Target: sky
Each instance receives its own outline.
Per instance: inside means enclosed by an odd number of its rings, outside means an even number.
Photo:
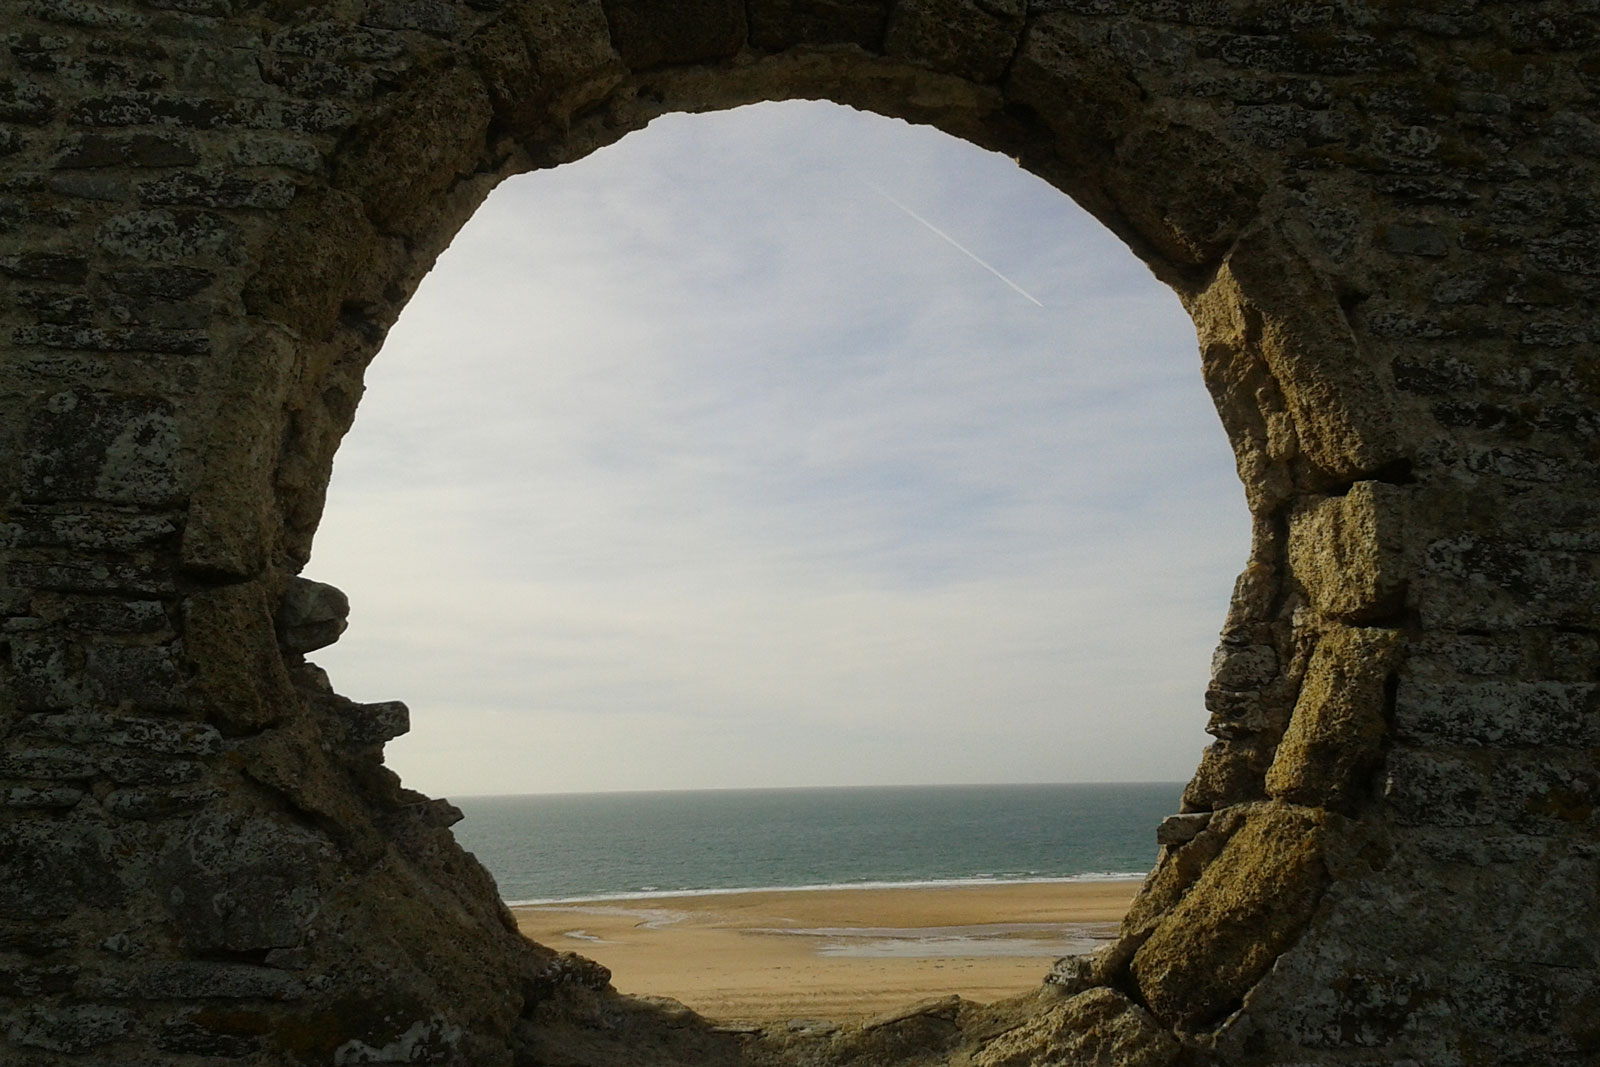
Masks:
[[[1202,693],[1233,578],[1248,556],[1248,514],[1224,435],[1202,384],[1194,330],[1177,301],[1103,226],[1013,161],[937,132],[826,103],[794,102],[664,118],[581,161],[503,182],[439,258],[368,371],[366,395],[341,450],[306,576],[341,587],[353,602],[348,632],[312,657],[353,700],[405,700],[413,731],[387,745],[387,760],[409,786],[437,795],[839,785],[1187,780],[1206,742]]]

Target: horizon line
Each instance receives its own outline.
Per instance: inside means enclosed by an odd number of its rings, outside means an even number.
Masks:
[[[619,789],[537,791],[508,793],[441,793],[441,799],[467,799],[578,796],[633,795],[672,793],[791,792],[833,790],[981,788],[1011,787],[1026,788],[1081,785],[1085,786],[1188,785],[1188,780],[1141,779],[1129,780],[999,782],[876,783],[839,785],[741,786],[713,786]]]

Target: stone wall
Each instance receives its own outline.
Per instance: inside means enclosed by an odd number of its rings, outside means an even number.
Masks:
[[[1196,321],[1204,373],[1236,453],[1255,526],[1205,698],[1214,737],[1119,942],[1100,957],[1065,962],[1002,1038],[969,1032],[971,1063],[1530,1064],[1600,1063],[1600,648],[1600,199],[1600,8],[1591,0],[676,0],[0,0],[0,543],[4,548],[0,785],[0,1061],[9,1065],[696,1062],[789,1052],[671,1042],[606,992],[604,971],[519,940],[486,875],[450,839],[451,806],[405,790],[381,764],[382,743],[405,729],[405,706],[343,701],[303,654],[339,627],[337,596],[301,585],[335,448],[354,415],[364,368],[432,259],[500,178],[579,157],[663,113],[794,97],[825,98],[924,123],[1013,156],[1094,213],[1177,291]],[[810,1057],[909,1064],[921,1053],[865,1037]],[[585,1044],[609,1027],[610,1053]]]

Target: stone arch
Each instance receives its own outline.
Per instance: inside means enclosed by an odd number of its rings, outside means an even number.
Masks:
[[[1206,695],[1215,742],[1162,836],[1163,855],[1110,953],[1065,963],[1004,1024],[969,1010],[937,1039],[992,1065],[1113,1056],[1132,1062],[1283,1063],[1568,1061],[1600,1052],[1595,756],[1594,353],[1594,76],[1581,59],[1600,31],[1579,5],[1166,3],[987,0],[511,0],[336,3],[110,0],[90,6],[7,0],[9,70],[0,67],[0,152],[13,179],[0,206],[7,348],[6,587],[0,1019],[17,1054],[53,1062],[110,1062],[153,1049],[177,1062],[769,1062],[825,1052],[735,1039],[607,993],[601,969],[519,941],[487,878],[449,839],[450,806],[404,790],[376,757],[405,724],[405,707],[346,702],[299,653],[340,622],[338,596],[300,584],[335,447],[353,417],[363,369],[431,260],[501,176],[578,157],[662,113],[789,97],[823,97],[923,123],[1013,156],[1097,215],[1178,292],[1197,324],[1206,378],[1234,446],[1256,527]],[[916,1016],[838,1039],[826,1055],[914,1063],[932,1047]]]

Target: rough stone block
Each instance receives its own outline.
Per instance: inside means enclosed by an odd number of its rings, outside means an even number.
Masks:
[[[119,784],[130,785],[180,785],[196,781],[204,775],[204,768],[199,764],[188,760],[118,755],[101,757],[97,763],[104,776]]]
[[[0,584],[0,616],[28,616],[31,611],[31,598],[27,590],[13,588],[4,584]]]
[[[134,600],[97,599],[79,601],[68,608],[64,621],[70,628],[104,633],[143,634],[159,633],[170,630],[170,621],[162,602],[153,600]]]
[[[24,786],[0,789],[0,806],[12,808],[56,810],[70,809],[78,804],[85,794],[81,789],[66,787],[39,787]]]
[[[160,208],[130,212],[110,218],[98,231],[95,239],[99,247],[110,254],[138,260],[158,262],[190,259],[229,263],[234,261],[242,250],[238,229],[231,221],[213,212],[197,210],[173,210]]]
[[[1108,957],[1116,959],[1123,968],[1159,923],[1187,894],[1241,824],[1247,805],[1239,805],[1213,813],[1205,828],[1184,844],[1162,849],[1156,867],[1147,878],[1122,919],[1120,941],[1107,950]]]
[[[95,643],[85,647],[84,676],[102,701],[147,710],[183,710],[186,706],[185,675],[177,648],[169,645],[126,645]]]
[[[951,994],[945,996],[925,998],[912,1004],[875,1015],[861,1024],[862,1032],[868,1032],[926,1019],[953,1022],[960,1011],[961,999],[958,995]]]
[[[372,1027],[361,1037],[353,1037],[340,1045],[335,1054],[336,1062],[367,1063],[430,1061],[446,1063],[463,1059],[460,1048],[464,1033],[461,1028],[438,1014],[423,1018],[414,1019],[402,1026],[403,1020],[383,1019],[381,1036],[371,1033]]]
[[[1587,683],[1473,681],[1453,684],[1424,681],[1407,674],[1402,679],[1396,700],[1395,725],[1397,735],[1411,742],[1459,745],[1530,747],[1537,746],[1584,748],[1600,745],[1600,687]]]
[[[1354,338],[1345,312],[1333,291],[1287,233],[1264,228],[1243,233],[1228,249],[1226,260],[1206,290],[1192,304],[1204,348],[1213,344],[1257,354],[1277,389],[1293,430],[1294,453],[1283,458],[1311,468],[1304,471],[1305,479],[1332,483],[1361,481],[1407,457],[1388,380]],[[1235,402],[1260,403],[1242,396]]]
[[[127,136],[112,136],[100,134],[80,134],[71,139],[53,165],[58,169],[75,169],[120,166],[152,167],[192,166],[200,160],[190,139],[160,134],[135,134]]]
[[[1522,666],[1524,649],[1520,635],[1501,635],[1497,636],[1433,632],[1420,635],[1409,642],[1405,672],[1408,677],[1419,681],[1437,679],[1456,681],[1458,675],[1471,677],[1514,674]]]
[[[1264,104],[1247,104],[1236,109],[1227,121],[1228,129],[1240,138],[1260,147],[1279,149],[1295,144],[1317,145],[1342,141],[1356,129],[1349,118],[1336,112],[1314,111],[1294,103],[1268,103]]]
[[[0,257],[0,274],[29,280],[53,282],[73,285],[82,284],[88,277],[88,260],[81,255],[40,251]]]
[[[72,986],[80,968],[68,965],[41,965],[7,959],[0,963],[0,997],[36,998],[67,992]]]
[[[1496,820],[1489,776],[1481,759],[1395,747],[1390,751],[1385,764],[1384,796],[1397,821],[1406,825],[1447,826],[1487,826]]]
[[[1229,690],[1252,690],[1268,685],[1277,677],[1279,662],[1275,648],[1265,644],[1240,645],[1224,642],[1216,649],[1211,662],[1211,677],[1214,685]]]
[[[1486,1030],[1534,1035],[1547,1033],[1556,1021],[1558,997],[1547,977],[1534,968],[1521,968],[1489,964],[1461,972],[1447,995],[1451,1006],[1451,1014],[1465,1027],[1479,1027]]]
[[[1364,34],[1339,33],[1330,40],[1319,40],[1316,44],[1297,36],[1262,34],[1230,36],[1222,40],[1217,50],[1221,58],[1232,65],[1305,74],[1330,75],[1403,71],[1415,68],[1419,60],[1414,50],[1399,42],[1385,42]]]
[[[163,903],[191,951],[254,951],[298,945],[321,902],[319,868],[335,858],[330,844],[308,831],[267,819],[247,817],[241,813],[212,810],[195,817],[187,834],[158,861],[156,875],[163,888]],[[203,970],[194,972],[199,986],[204,987]],[[268,971],[276,982],[284,978],[281,972]]]
[[[221,752],[222,740],[216,728],[205,723],[96,713],[74,712],[65,714],[39,717],[27,723],[26,728],[47,737],[83,746],[100,745],[158,755],[202,756]]]
[[[1437,225],[1429,223],[1397,223],[1379,228],[1379,239],[1387,249],[1398,254],[1437,258],[1447,256],[1452,245],[1449,232]]]
[[[117,872],[123,868],[116,858],[117,842],[103,826],[69,821],[37,821],[0,827],[0,914],[18,918],[44,918],[67,915],[80,907],[115,908],[128,896]]]
[[[337,760],[326,736],[312,715],[302,715],[239,742],[233,752],[248,777],[283,796],[293,807],[345,832],[340,842],[352,864],[373,861],[383,848],[371,823],[370,800],[379,800],[389,807],[407,800],[396,779],[381,763],[367,759],[356,766]],[[340,770],[355,770],[363,789],[370,791],[370,799],[339,784]]]
[[[1140,92],[1138,86],[1116,74],[1116,65],[1084,21],[1064,12],[1046,11],[1027,22],[1005,86],[1007,100],[1034,110],[1051,127],[1063,153],[1077,150],[1102,154],[1127,122]],[[1088,160],[1074,161],[1079,166]]]
[[[1289,553],[1293,573],[1310,596],[1315,607],[1327,616],[1357,623],[1380,621],[1402,609],[1407,585],[1404,552],[1404,515],[1406,496],[1404,489],[1378,482],[1356,482],[1344,496],[1315,500],[1295,507],[1290,520]]]
[[[74,125],[89,127],[125,127],[155,125],[174,126],[195,130],[226,129],[239,124],[242,114],[230,101],[198,95],[182,95],[141,90],[133,90],[86,97],[73,104],[68,117]]]
[[[1272,757],[1272,747],[1253,737],[1222,738],[1204,749],[1199,767],[1182,795],[1186,810],[1213,810],[1238,803],[1265,798],[1263,777]]]
[[[1419,968],[1400,975],[1383,967],[1381,962],[1364,959],[1332,961],[1309,961],[1296,946],[1281,959],[1273,977],[1292,971],[1300,991],[1277,1010],[1271,1034],[1261,1034],[1247,1017],[1240,1026],[1224,1028],[1217,1053],[1250,1059],[1249,1048],[1259,1058],[1262,1046],[1273,1050],[1263,1057],[1269,1061],[1315,1062],[1332,1050],[1356,1051],[1352,1062],[1378,1067],[1380,1061],[1368,1057],[1379,1056],[1392,1064],[1418,1061],[1396,1060],[1391,1049],[1407,1030],[1427,1032],[1425,1020],[1439,1002],[1439,988],[1434,976]],[[1285,990],[1275,989],[1268,997],[1283,998]]]
[[[169,300],[185,300],[205,290],[215,279],[215,273],[202,269],[179,266],[151,266],[115,270],[108,275],[107,282],[117,292],[133,296],[157,298]]]
[[[854,45],[870,52],[882,52],[890,5],[888,0],[757,0],[747,4],[750,42],[754,47],[771,51],[780,51],[799,45]]]
[[[1559,235],[1529,242],[1528,255],[1535,264],[1546,269],[1571,274],[1592,275],[1600,272],[1600,228],[1572,229]]]
[[[627,71],[612,42],[611,32],[601,0],[553,0],[544,4],[515,6],[509,10],[511,35],[480,35],[479,64],[492,96],[498,120],[527,135],[542,138],[557,137],[569,127],[573,112],[599,102]]]
[[[324,164],[323,156],[315,144],[300,138],[268,135],[242,137],[230,145],[230,158],[235,165],[243,167],[281,167],[308,174],[316,174]],[[190,161],[181,165],[189,165],[197,161]]]
[[[52,190],[65,196],[79,199],[103,201],[110,203],[120,203],[128,197],[128,186],[121,178],[104,174],[68,172],[51,175],[49,185]]]
[[[442,829],[455,825],[465,819],[465,814],[460,808],[443,798],[436,798],[413,807],[419,814],[424,824]]]
[[[1283,585],[1279,567],[1253,558],[1235,580],[1227,614],[1222,631],[1224,643],[1249,644],[1260,640],[1260,635],[1273,617]],[[1270,443],[1259,437],[1238,453],[1241,470],[1264,470],[1271,468]],[[1223,383],[1223,397],[1233,390],[1229,387],[1246,384],[1238,379],[1230,383]],[[1239,426],[1242,432],[1252,436],[1262,428],[1259,423],[1251,431]],[[1208,382],[1216,380],[1208,372]],[[1272,495],[1275,499],[1279,495],[1275,490]]]
[[[1176,1062],[1182,1049],[1167,1029],[1122,994],[1107,988],[1096,988],[1078,994],[986,1045],[972,1062],[979,1067],[1030,1067],[1040,1063],[1104,1064],[1122,1067],[1165,1067]]]
[[[1550,676],[1555,681],[1586,683],[1593,678],[1592,665],[1600,660],[1600,635],[1558,632],[1551,635],[1549,648]]]
[[[1156,840],[1159,845],[1178,845],[1187,843],[1192,840],[1208,827],[1213,817],[1213,812],[1198,812],[1172,815],[1162,820],[1156,831]]]
[[[614,46],[627,66],[636,71],[667,64],[679,64],[730,57],[742,46],[746,38],[744,4],[735,0],[690,0],[668,7],[646,0],[605,0],[604,6]]]
[[[320,100],[272,102],[251,118],[252,125],[262,128],[280,128],[288,132],[311,134],[335,133],[350,128],[355,118],[349,109],[334,101]]]
[[[383,0],[370,6],[362,20],[366,26],[389,30],[414,30],[442,37],[458,36],[464,27],[456,7],[437,0]]]
[[[207,717],[231,730],[258,731],[300,706],[283,663],[263,583],[250,582],[196,594],[186,599],[184,607],[185,647],[189,660],[198,666],[189,686],[196,705],[205,709]]]
[[[177,526],[171,519],[158,516],[129,515],[108,511],[78,514],[28,514],[18,509],[12,513],[15,521],[2,527],[14,531],[11,542],[13,546],[27,548],[71,548],[90,551],[133,552],[157,547],[177,534]]]
[[[1314,649],[1293,714],[1265,780],[1269,796],[1307,806],[1352,811],[1368,792],[1369,778],[1381,760],[1385,735],[1388,686],[1402,646],[1401,633],[1392,630],[1340,628],[1325,634]]]
[[[331,644],[347,629],[350,606],[347,596],[335,586],[298,577],[288,580],[276,616],[277,630],[281,646],[291,653],[307,653]]]
[[[52,1005],[34,1006],[7,1029],[11,1039],[25,1047],[70,1054],[79,1054],[121,1038],[132,1031],[136,1017],[127,1009],[105,1005]]]
[[[1094,952],[1067,956],[1056,960],[1044,980],[1045,985],[1068,996],[1072,996],[1092,988],[1109,985],[1107,962],[1114,952],[1116,945],[1102,947]]]
[[[70,951],[78,944],[74,933],[65,931],[60,924],[39,922],[25,919],[10,918],[0,921],[0,951],[19,954],[34,959],[38,959]]]
[[[172,403],[162,398],[69,390],[52,395],[29,419],[21,482],[25,502],[84,500],[121,504],[159,506],[177,504],[184,496],[184,482],[177,421]]]
[[[350,288],[358,262],[376,253],[378,240],[361,201],[350,192],[325,190],[306,195],[289,211],[327,218],[320,240],[291,226],[278,236],[260,276],[252,279],[243,296],[250,311],[310,335],[325,336],[337,321],[343,294]],[[404,167],[378,168],[367,179],[379,185],[404,175]],[[387,188],[371,196],[374,201],[385,199],[397,206],[412,203],[414,198]],[[438,190],[429,190],[429,195],[438,195]]]
[[[1212,687],[1205,692],[1204,703],[1211,716],[1205,728],[1208,733],[1220,739],[1231,740],[1243,740],[1265,733],[1271,728],[1273,720],[1282,703],[1259,691],[1237,691]]]
[[[57,102],[44,87],[34,82],[9,79],[0,82],[0,121],[20,123],[26,125],[42,125],[49,122],[55,114],[58,106]]]
[[[158,180],[139,184],[139,196],[144,203],[155,205],[176,205],[205,207],[283,209],[293,201],[296,186],[291,182],[282,178],[253,179],[216,171],[195,172],[185,171]]]
[[[71,642],[58,635],[46,634],[16,635],[10,639],[11,661],[14,672],[14,698],[17,709],[24,712],[68,707],[88,699],[92,691],[90,684],[81,672],[82,660],[81,651]]]
[[[1525,626],[1556,625],[1587,629],[1593,627],[1600,613],[1600,563],[1595,552],[1575,537],[1571,549],[1564,542],[1572,533],[1553,532],[1536,537],[1516,535],[1488,537],[1466,532],[1434,541],[1427,546],[1419,607],[1430,627],[1476,630],[1506,630]],[[1559,514],[1549,501],[1544,505]]]
[[[363,746],[383,743],[408,732],[410,728],[409,708],[401,701],[388,701],[368,704],[352,704],[347,708],[342,709],[341,719],[347,744]]]
[[[16,746],[0,755],[0,778],[60,781],[77,781],[95,777],[98,772],[98,764],[93,756],[72,748],[60,747],[30,747]]]
[[[1119,210],[1132,224],[1141,238],[1164,258],[1182,264],[1210,264],[1224,255],[1239,235],[1263,190],[1252,181],[1236,175],[1222,178],[1235,147],[1208,131],[1169,120],[1128,130],[1117,141],[1110,184]],[[1177,194],[1156,176],[1189,168],[1195,178]]]
[[[30,14],[45,21],[62,25],[83,27],[87,30],[98,30],[102,32],[140,30],[151,26],[151,17],[145,13],[107,4],[95,3],[88,0],[40,0],[30,7]]]
[[[1550,864],[1547,854],[1535,853],[1531,858],[1514,861],[1538,875],[1512,887],[1496,885],[1488,878],[1487,894],[1501,901],[1499,907],[1485,906],[1483,910],[1500,920],[1519,948],[1518,961],[1535,966],[1590,970],[1600,966],[1600,944],[1585,936],[1586,921],[1600,909],[1600,857],[1567,857]]]
[[[1164,915],[1133,958],[1130,971],[1152,1013],[1168,1024],[1192,1028],[1220,1020],[1295,940],[1314,909],[1329,878],[1323,858],[1324,816],[1319,812],[1276,804],[1255,806],[1181,901]]]
[[[970,80],[989,82],[999,79],[1008,68],[1024,22],[1024,2],[1016,0],[898,0],[888,23],[884,47],[886,54]]]
[[[224,796],[224,790],[215,787],[157,788],[132,787],[115,789],[104,795],[99,802],[105,811],[122,818],[135,819],[162,818],[199,808]]]
[[[204,355],[211,351],[210,338],[202,332],[187,330],[171,330],[141,327],[113,328],[45,324],[15,329],[10,337],[17,346],[68,349],[96,352],[149,352],[173,355]]]
[[[1595,834],[1600,828],[1600,773],[1587,753],[1557,755],[1549,750],[1533,751],[1499,759],[1489,777],[1489,792],[1492,812],[1519,832],[1534,835],[1552,835]]]
[[[149,961],[137,968],[114,967],[80,977],[75,991],[82,995],[100,999],[181,1000],[201,1001],[243,999],[285,1001],[302,999],[309,993],[304,982],[279,969],[249,964],[213,961]]]
[[[155,596],[174,593],[174,584],[171,575],[157,567],[89,560],[72,560],[64,562],[39,563],[14,561],[6,569],[7,581],[14,587],[56,592],[140,596]]]
[[[80,293],[63,294],[51,289],[19,289],[14,292],[17,306],[29,308],[40,324],[60,326],[82,326],[90,322],[94,315],[94,305],[87,297]],[[13,338],[26,335],[27,327],[13,331]]]
[[[218,1013],[202,1011],[168,1020],[155,1039],[157,1046],[166,1052],[196,1056],[241,1058],[260,1051],[264,1044],[263,1035],[271,1028],[269,1018],[258,1014],[235,1012]],[[250,1031],[237,1033],[241,1015]],[[226,1021],[213,1018],[220,1013]]]

